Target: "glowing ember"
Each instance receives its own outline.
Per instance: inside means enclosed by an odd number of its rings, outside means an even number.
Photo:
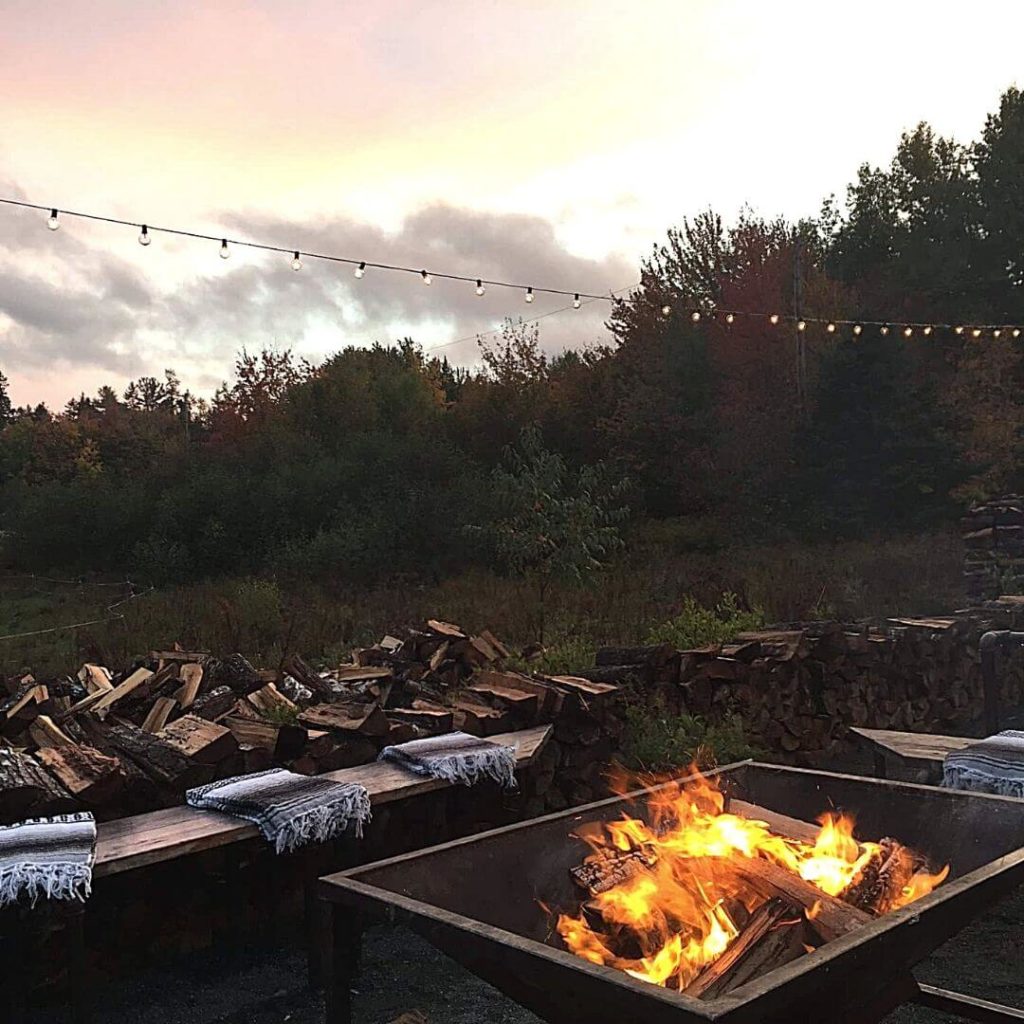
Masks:
[[[591,896],[577,916],[558,914],[557,930],[570,951],[593,963],[615,967],[652,984],[684,989],[727,950],[753,912],[765,903],[765,896],[745,880],[742,863],[761,857],[791,872],[826,894],[875,915],[897,909],[928,893],[945,878],[949,868],[930,874],[923,858],[895,841],[863,842],[854,838],[852,818],[842,815],[823,814],[814,844],[773,833],[767,823],[724,812],[724,797],[712,781],[698,775],[681,786],[668,786],[650,796],[650,825],[632,817],[592,827],[578,834],[593,848],[576,880],[586,877]],[[822,903],[813,900],[796,919],[783,922],[778,927],[806,927],[812,936]],[[799,951],[813,949],[801,940]]]

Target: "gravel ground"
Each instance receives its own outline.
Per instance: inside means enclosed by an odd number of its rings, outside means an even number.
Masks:
[[[95,1024],[319,1024],[323,1021],[323,1002],[306,987],[304,956],[295,942],[283,946],[254,948],[224,957],[210,952],[193,955],[136,975],[112,989],[96,993]],[[432,1024],[538,1024],[536,1018],[405,930],[397,927],[374,928],[367,937],[356,1001],[356,1024],[386,1024],[405,1011],[420,1009]],[[940,949],[916,971],[919,980],[1024,1009],[1024,965],[1020,951],[1024,932],[1024,892],[1021,888],[984,917]],[[885,1024],[937,1024],[951,1018],[909,1006],[892,1014]],[[64,1024],[65,1017],[51,1010],[33,1013],[28,1024]]]

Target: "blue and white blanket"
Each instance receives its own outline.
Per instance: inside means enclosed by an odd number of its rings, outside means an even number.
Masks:
[[[1006,730],[972,744],[962,750],[946,755],[943,766],[943,787],[985,792],[1024,799],[1024,731]]]

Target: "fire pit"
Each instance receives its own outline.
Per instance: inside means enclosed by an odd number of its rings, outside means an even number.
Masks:
[[[699,875],[700,907],[672,911],[676,921],[710,913],[709,922],[694,933],[709,949],[688,964],[643,955],[693,938],[664,931],[640,950],[631,935],[610,928],[597,892],[627,901],[670,867],[656,839],[679,844],[655,810],[675,786],[634,793],[328,877],[321,882],[321,895],[335,904],[330,1022],[350,1021],[348,994],[362,926],[377,917],[402,921],[479,976],[548,1021],[605,1024],[708,1021],[874,1021],[918,992],[909,969],[1024,877],[1024,801],[746,762],[711,774],[725,796],[727,813],[766,821],[772,833],[804,841],[803,852],[814,839],[807,826],[825,811],[854,817],[859,840],[888,838],[883,850],[861,847],[848,856],[864,856],[855,873],[864,892],[840,901],[827,893],[844,887],[842,881],[825,881],[820,901],[807,900],[807,879],[824,869],[811,863],[785,869],[787,853],[737,863],[768,865],[769,880],[753,877],[758,900],[737,889],[731,868],[724,883],[711,869]],[[907,853],[895,888],[877,882],[877,870],[901,844],[929,861]],[[608,823],[629,817],[639,834],[619,841]],[[686,852],[731,865],[716,847]],[[744,971],[742,959],[751,948],[759,951]],[[612,835],[612,848],[595,837]]]

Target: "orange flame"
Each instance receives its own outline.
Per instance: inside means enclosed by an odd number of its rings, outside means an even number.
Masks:
[[[683,784],[665,786],[649,796],[650,823],[631,817],[583,829],[578,835],[594,850],[589,860],[601,860],[638,850],[630,877],[588,899],[578,916],[559,914],[556,927],[568,949],[592,963],[615,967],[648,983],[682,989],[725,951],[740,929],[736,916],[744,918],[764,901],[729,869],[730,859],[765,857],[790,870],[829,895],[840,896],[882,855],[881,845],[855,839],[852,819],[845,815],[823,814],[814,844],[774,834],[767,823],[726,812],[723,794],[712,781],[698,774]],[[927,894],[947,876],[948,868],[932,875],[911,851],[896,847],[902,885],[875,912],[893,910]],[[819,902],[806,913],[813,920],[822,908]]]

